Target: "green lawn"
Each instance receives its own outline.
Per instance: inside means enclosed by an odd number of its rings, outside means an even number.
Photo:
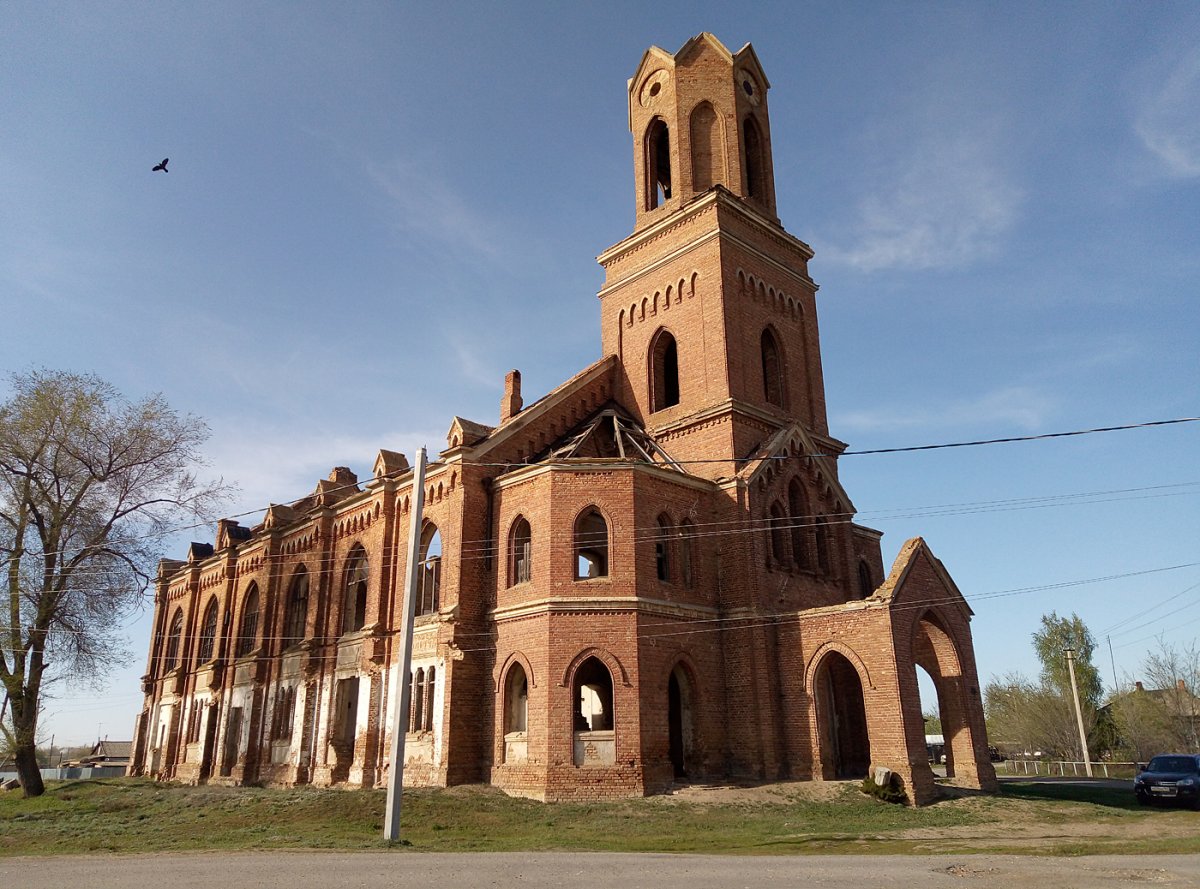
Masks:
[[[960,795],[917,810],[879,802],[849,787],[816,796],[809,784],[781,784],[759,789],[691,792],[683,795],[598,803],[544,804],[510,797],[485,787],[407,791],[404,797],[402,832],[406,851],[576,850],[790,854],[810,852],[863,852],[1006,851],[1056,854],[1153,851],[1200,852],[1200,813],[1139,809],[1125,791],[1007,783],[1002,796]],[[118,853],[218,849],[380,849],[388,845],[381,837],[385,795],[380,791],[187,787],[127,779],[51,782],[44,797],[24,801],[18,792],[0,793],[0,856],[39,855],[105,851]]]

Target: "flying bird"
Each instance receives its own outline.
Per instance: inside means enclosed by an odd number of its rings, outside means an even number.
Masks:
[[[152,172],[161,171],[165,173],[169,172],[167,165],[169,161],[169,158],[164,158],[160,163],[156,165],[152,168]]]

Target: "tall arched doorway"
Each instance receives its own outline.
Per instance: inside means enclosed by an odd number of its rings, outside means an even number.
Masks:
[[[973,777],[977,771],[974,749],[975,741],[967,715],[970,708],[956,644],[939,615],[931,610],[924,613],[914,627],[913,650],[914,670],[926,672],[936,692],[936,711],[940,718],[947,778]],[[922,709],[932,709],[922,700]]]
[[[689,765],[693,755],[693,702],[692,685],[683,666],[679,663],[671,672],[668,683],[668,744],[669,756],[673,769],[673,777],[678,780],[692,777]]]
[[[870,766],[870,748],[862,684],[858,672],[850,661],[839,652],[829,652],[823,659],[815,675],[814,686],[817,722],[820,734],[821,772],[824,779],[854,779],[866,777]]]

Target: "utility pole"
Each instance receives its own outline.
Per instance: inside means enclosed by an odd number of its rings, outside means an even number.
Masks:
[[[1074,665],[1075,653],[1074,648],[1069,647],[1064,649],[1068,664],[1079,736],[1086,773],[1089,778],[1094,777],[1088,747],[1077,687]]]
[[[394,690],[394,705],[391,724],[390,762],[384,828],[384,838],[393,841],[399,839],[406,724],[410,703],[411,688],[408,678],[411,669],[413,628],[420,576],[419,561],[426,461],[426,449],[422,447],[417,450],[411,494],[411,513],[401,634],[396,669],[396,682],[399,687]]]
[[[1114,681],[1113,692],[1114,697],[1118,691],[1118,686],[1117,675],[1115,665],[1115,658],[1113,654],[1113,649],[1111,643],[1111,636],[1106,634],[1106,639],[1110,652],[1110,660],[1112,667]]]

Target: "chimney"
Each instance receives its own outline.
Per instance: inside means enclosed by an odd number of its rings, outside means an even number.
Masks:
[[[502,398],[500,412],[500,423],[502,424],[520,412],[523,406],[523,402],[521,394],[521,375],[519,371],[514,369],[507,374],[505,378],[504,394]]]
[[[1141,681],[1136,681],[1135,684],[1136,691],[1141,692],[1145,690]]]

